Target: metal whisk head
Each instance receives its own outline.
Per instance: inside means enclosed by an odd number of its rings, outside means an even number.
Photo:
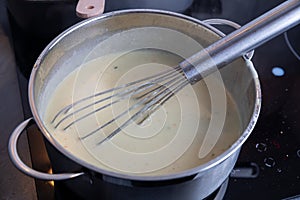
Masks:
[[[300,23],[300,0],[290,0],[280,5],[221,39],[183,61],[175,68],[150,77],[119,86],[87,97],[77,101],[72,104],[61,109],[54,117],[52,122],[56,128],[61,127],[65,130],[71,126],[91,115],[107,108],[122,101],[133,97],[137,99],[136,103],[99,127],[95,130],[82,137],[82,139],[86,138],[107,126],[123,116],[130,111],[138,109],[133,115],[105,138],[99,144],[113,137],[125,127],[139,119],[141,121],[172,97],[177,92],[190,83],[192,84],[198,81],[230,63],[237,58],[244,55],[248,52],[268,41],[278,35]],[[109,102],[98,108],[85,114],[73,121],[68,119],[74,115],[80,113],[90,107],[105,102]],[[112,94],[92,103],[85,104],[89,100],[98,96],[100,97],[108,94]],[[67,121],[72,121],[66,125],[62,125]]]
[[[113,118],[102,124],[94,130],[81,137],[81,139],[85,139],[90,136],[98,132],[124,116],[130,112],[134,111],[130,118],[128,119],[97,144],[100,144],[110,139],[120,132],[125,127],[134,122],[140,124],[162,105],[184,87],[189,83],[184,74],[180,66],[176,67],[154,75],[110,89],[103,91],[81,99],[61,109],[54,117],[51,122],[55,128],[61,128],[65,130],[76,124],[78,122],[94,114],[123,101],[134,97],[135,103],[117,115]],[[83,112],[92,107],[98,104],[102,106],[89,112]],[[92,103],[88,101],[98,96],[100,100],[93,101]],[[73,118],[75,114],[80,117]]]

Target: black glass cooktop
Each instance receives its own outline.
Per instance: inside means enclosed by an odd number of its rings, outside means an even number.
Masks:
[[[283,199],[292,197],[296,198],[300,198],[300,169],[300,103],[300,61],[299,57],[300,53],[300,26],[298,26],[255,50],[255,54],[252,60],[259,75],[262,88],[262,110],[257,124],[252,134],[243,146],[238,160],[237,165],[251,165],[250,162],[258,167],[259,171],[257,177],[249,178],[230,178],[229,184],[224,199]],[[212,18],[225,18],[243,24],[284,1],[247,1],[232,0],[228,1],[199,1],[193,5],[203,12],[193,11],[191,15],[201,19]],[[210,7],[203,9],[203,5]]]
[[[223,199],[284,199],[293,197],[296,198],[300,193],[300,79],[300,25],[256,49],[252,60],[259,75],[262,88],[262,96],[263,100],[261,114],[257,124],[252,134],[242,148],[237,164],[237,168],[233,171],[232,175],[229,179],[227,190]],[[254,18],[277,5],[283,1],[277,0],[262,1],[256,0],[195,0],[191,7],[184,13],[199,19],[218,18],[225,18],[236,22],[240,24],[244,24]],[[21,68],[32,66],[30,62],[21,63],[26,58],[22,57],[22,40],[26,40],[16,33],[13,34],[14,49],[19,51],[16,57],[20,59],[18,63]],[[35,48],[39,50],[52,38],[41,39],[34,38],[31,42],[33,47],[35,41],[41,48]],[[12,30],[18,28],[13,23],[13,18],[11,18]],[[64,193],[63,189],[57,191],[57,199],[59,194]],[[43,190],[38,191],[42,197]]]
[[[299,122],[300,116],[300,95],[299,91],[300,87],[300,62],[299,58],[300,50],[300,25],[264,45],[256,49],[255,54],[252,60],[259,75],[262,88],[262,110],[257,124],[252,134],[243,147],[237,163],[239,165],[246,163],[255,163],[259,169],[258,176],[254,178],[230,178],[229,184],[224,199],[282,199],[292,197],[297,197],[300,193],[300,126]],[[219,17],[229,19],[242,24],[261,14],[267,10],[279,4],[282,1],[224,1],[216,7],[212,6],[211,10],[206,10],[202,13],[191,14],[202,18]],[[202,2],[198,2],[198,6],[201,7]]]

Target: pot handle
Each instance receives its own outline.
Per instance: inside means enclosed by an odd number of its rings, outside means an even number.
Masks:
[[[208,24],[211,25],[226,25],[231,27],[235,29],[238,29],[242,26],[237,23],[229,20],[216,18],[212,18],[214,19],[209,19],[203,20],[203,22]],[[244,55],[243,57],[248,60],[251,60],[254,54],[254,50],[253,50],[249,52]]]
[[[76,13],[78,17],[84,18],[88,18],[96,16],[101,14],[104,12],[105,0],[79,0],[76,7]]]
[[[60,180],[64,180],[74,178],[80,176],[84,174],[83,172],[77,173],[68,173],[54,174],[50,174],[42,172],[37,171],[26,165],[20,158],[17,151],[17,143],[20,136],[23,131],[28,124],[33,118],[32,117],[28,119],[19,124],[12,133],[9,139],[8,148],[9,155],[11,160],[16,167],[17,168],[22,172],[31,177],[43,180],[56,180],[54,181]]]

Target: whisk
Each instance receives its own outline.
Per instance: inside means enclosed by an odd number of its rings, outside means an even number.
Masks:
[[[99,142],[96,144],[100,144],[112,138],[124,128],[134,121],[140,124],[146,119],[162,105],[188,84],[194,84],[210,74],[225,66],[237,58],[243,55],[296,25],[300,22],[300,0],[290,0],[283,3],[261,16],[202,50],[189,58],[183,61],[173,68],[154,75],[91,95],[81,99],[61,109],[54,117],[51,122],[55,128],[61,127],[65,130],[82,120],[95,113],[103,110],[122,101],[134,97],[136,99],[136,103],[99,127],[80,138],[84,139],[103,129],[132,110],[137,110],[132,116]],[[90,112],[86,113],[65,125],[65,121],[69,120],[74,114],[77,114],[95,105],[101,103],[104,105]],[[87,102],[93,98],[104,96],[91,104]]]

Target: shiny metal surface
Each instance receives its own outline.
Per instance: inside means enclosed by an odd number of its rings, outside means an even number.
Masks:
[[[114,131],[110,133],[96,145],[99,145],[111,139],[123,129],[134,122],[141,124],[153,113],[185,86],[189,84],[179,66],[176,67],[176,68],[148,77],[113,88],[83,98],[64,107],[58,111],[51,122],[54,126],[56,128],[63,126],[63,130],[65,130],[72,126],[74,126],[80,121],[94,114],[125,100],[133,97],[134,95],[137,101],[135,104],[124,110],[121,113],[95,129],[87,133],[79,139],[84,139],[98,132],[104,128],[109,126],[114,123],[118,119],[127,119],[124,123],[120,124]],[[66,125],[60,125],[65,121],[71,118],[75,114],[101,103],[105,103],[104,105],[73,120]],[[123,117],[130,111],[135,109],[139,110],[128,119]],[[86,103],[91,99],[96,97],[102,98],[92,103]],[[118,99],[111,101],[113,97]]]
[[[245,54],[249,51],[268,41],[287,30],[300,23],[300,0],[290,0],[281,4],[263,15],[252,21],[215,43],[208,47],[204,50],[196,54],[184,61],[180,64],[187,78],[192,84],[200,80],[215,71],[225,66],[237,58]]]
[[[200,80],[204,77],[226,65],[234,59],[243,55],[248,51],[260,45],[286,30],[297,24],[300,19],[296,18],[300,15],[299,1],[291,1],[284,3],[258,18],[241,28],[237,24],[231,23],[227,23],[238,29],[238,30],[215,43],[184,61],[180,64],[187,78],[192,84]],[[167,76],[160,77],[160,73],[155,77],[150,77],[146,80],[136,81],[102,92],[95,96],[101,96],[105,94],[117,91],[119,92],[113,95],[119,99],[110,104],[109,103],[93,112],[87,114],[72,122],[65,126],[64,130],[96,112],[100,112],[105,108],[111,105],[119,102],[123,99],[129,98],[133,95],[138,95],[146,89],[149,89],[151,92],[142,98],[138,103],[123,111],[122,114],[117,116],[97,129],[85,135],[89,136],[108,126],[113,122],[125,115],[126,113],[135,108],[140,109],[133,116],[113,131],[104,139],[97,144],[101,144],[117,135],[122,129],[130,124],[138,118],[147,118],[144,113],[147,112],[153,112],[158,107],[157,104],[161,105],[169,99],[174,94],[187,85],[186,80],[174,77],[179,74],[174,69],[174,73],[169,76],[169,72],[166,73]],[[75,113],[79,113],[82,109],[69,113],[68,111],[77,104],[94,97],[94,94],[70,105],[60,110],[53,120],[54,123],[57,117],[62,115],[63,119],[54,124],[56,128],[64,121]],[[83,105],[83,110],[99,103],[109,100],[114,96],[109,96],[109,98],[103,98],[93,104]],[[156,85],[161,84],[167,87],[162,88]],[[297,16],[292,19],[291,16]]]
[[[111,139],[116,135],[124,128],[135,121],[140,124],[169,99],[187,85],[188,85],[188,81],[186,79],[179,65],[174,68],[161,73],[132,82],[91,95],[78,100],[64,107],[58,111],[51,122],[54,126],[56,128],[63,126],[63,130],[65,130],[88,117],[109,107],[132,97],[132,96],[136,96],[137,102],[129,108],[94,130],[85,134],[85,136],[79,139],[84,139],[98,132],[104,128],[109,126],[118,119],[122,118],[130,111],[134,109],[139,109],[133,116],[128,119],[122,124],[116,129],[99,142],[96,144],[99,145]],[[227,25],[237,29],[242,26],[230,21],[222,19],[211,19],[203,21],[211,25],[216,24]],[[105,105],[79,117],[73,120],[67,124],[63,125],[65,121],[72,118],[74,114],[82,113],[81,111],[85,110],[96,105],[105,102]],[[91,99],[96,97],[102,98],[92,103],[86,103]],[[247,58],[252,58],[254,50],[247,54]],[[118,98],[112,102],[111,102],[111,98]]]
[[[222,78],[227,89],[236,103],[240,112],[242,122],[244,131],[239,138],[229,149],[219,156],[205,164],[190,170],[175,174],[162,176],[145,177],[121,174],[107,171],[87,163],[64,149],[58,142],[56,142],[44,125],[43,120],[43,116],[49,95],[65,76],[82,64],[82,61],[94,46],[97,42],[113,33],[133,27],[156,26],[164,27],[180,31],[192,37],[206,46],[220,38],[215,28],[195,19],[174,13],[151,10],[132,10],[109,13],[97,18],[87,20],[72,27],[64,32],[49,44],[39,57],[32,72],[29,85],[29,99],[32,112],[35,120],[40,129],[51,145],[78,164],[90,170],[92,174],[96,173],[92,184],[90,180],[91,175],[84,175],[70,181],[70,185],[75,184],[80,185],[87,190],[75,192],[86,194],[90,192],[91,195],[100,191],[105,194],[105,190],[101,190],[108,186],[113,188],[116,187],[123,194],[132,192],[132,187],[135,194],[141,199],[150,198],[155,193],[166,199],[180,199],[187,197],[186,199],[196,199],[203,198],[216,189],[228,176],[232,169],[238,156],[241,146],[249,136],[257,120],[260,109],[261,101],[260,87],[257,75],[251,61],[241,58],[234,62],[231,66],[221,70]],[[53,166],[62,167],[61,163],[53,161],[52,162]],[[136,184],[143,184],[142,188],[133,186]],[[75,52],[78,52],[75,57],[69,56]],[[73,63],[69,64],[70,57],[71,57]],[[117,193],[108,195],[122,195]],[[97,176],[102,176],[102,179],[98,179]],[[151,183],[157,183],[155,187]],[[236,82],[241,83],[237,86]]]
[[[72,173],[52,174],[37,171],[28,166],[23,162],[19,156],[17,149],[17,143],[19,139],[20,136],[28,124],[32,119],[33,118],[29,118],[17,126],[9,138],[8,151],[10,157],[15,166],[21,171],[27,175],[32,177],[44,180],[64,180],[74,178],[80,176],[84,174],[83,172],[79,173]]]

